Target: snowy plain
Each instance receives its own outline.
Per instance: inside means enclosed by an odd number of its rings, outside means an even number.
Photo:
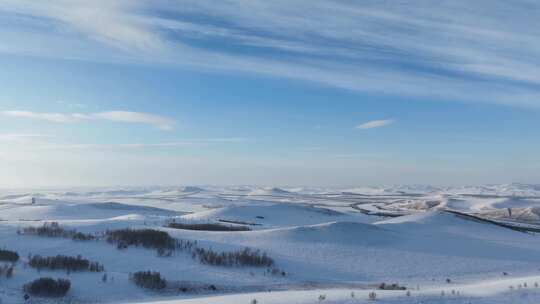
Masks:
[[[31,298],[29,303],[232,303],[405,303],[540,303],[540,235],[533,230],[540,224],[540,186],[511,184],[446,188],[417,186],[357,187],[343,189],[323,188],[282,188],[246,186],[224,187],[207,186],[90,189],[0,190],[0,248],[17,251],[21,257],[12,279],[0,278],[0,303],[24,303],[22,285],[39,277],[69,278],[73,286],[64,299]],[[236,251],[247,247],[267,253],[285,275],[268,273],[267,269],[256,267],[231,267],[202,264],[187,253],[175,252],[171,257],[159,257],[154,250],[132,247],[121,250],[102,240],[82,242],[64,238],[52,238],[17,234],[20,230],[30,226],[36,227],[55,221],[63,227],[91,234],[100,234],[107,230],[125,228],[163,230],[176,239],[195,241],[202,247],[222,251]],[[81,256],[104,265],[109,281],[102,282],[102,274],[87,272],[38,271],[26,265],[28,254]],[[130,273],[143,270],[159,271],[170,283],[186,282],[196,285],[213,285],[217,289],[186,292],[178,290],[150,291],[139,288],[129,280]],[[246,227],[250,231],[199,231],[168,228],[170,221],[181,223],[215,223]],[[399,283],[408,290],[379,290],[379,283]],[[531,227],[533,231],[520,231],[492,223]],[[376,292],[376,300],[367,300],[370,292]]]

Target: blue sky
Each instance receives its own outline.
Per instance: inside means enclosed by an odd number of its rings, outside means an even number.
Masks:
[[[540,5],[533,1],[474,1],[444,1],[436,5],[431,1],[217,1],[43,1],[0,0],[0,166],[0,183],[6,187],[219,184],[320,185],[339,186],[389,184],[433,184],[444,185],[517,182],[536,183],[540,182],[540,136]]]

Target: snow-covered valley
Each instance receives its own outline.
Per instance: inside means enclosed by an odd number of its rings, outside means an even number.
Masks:
[[[382,303],[539,303],[540,297],[540,239],[537,231],[540,227],[540,186],[512,184],[475,187],[446,188],[426,187],[371,187],[340,189],[323,188],[219,187],[210,186],[49,190],[4,190],[0,192],[0,249],[17,252],[19,257],[9,278],[0,275],[0,303],[325,303],[361,303],[374,301]],[[151,229],[165,232],[170,238],[208,251],[229,253],[240,252],[246,248],[257,254],[269,257],[273,263],[262,265],[235,263],[227,265],[203,259],[196,249],[174,249],[165,254],[145,246],[121,246],[110,241],[108,232],[127,228],[135,230]],[[44,257],[60,255],[84,258],[103,265],[104,271],[70,271],[33,267],[29,260],[36,255]],[[40,277],[64,278],[70,280],[71,288],[63,298],[24,297],[23,285]],[[156,271],[167,281],[165,288],[145,289],[134,283],[133,274],[139,271]],[[61,235],[48,236],[34,232],[53,224],[67,232]],[[84,241],[71,236],[76,232],[92,237]],[[5,261],[0,261],[0,265],[11,265]]]

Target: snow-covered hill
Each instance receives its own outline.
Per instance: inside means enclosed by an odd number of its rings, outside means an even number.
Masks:
[[[260,303],[319,303],[319,295],[326,295],[328,303],[354,303],[368,298],[368,293],[375,290],[380,303],[510,303],[519,298],[519,303],[537,303],[540,298],[540,288],[535,288],[535,282],[540,283],[540,237],[535,233],[524,233],[475,218],[504,221],[506,223],[536,225],[540,198],[537,187],[525,185],[501,185],[493,186],[449,188],[419,187],[353,187],[346,189],[317,188],[227,187],[187,187],[99,189],[87,189],[7,191],[0,193],[0,248],[17,251],[21,257],[11,279],[0,278],[0,299],[5,303],[24,303],[22,284],[42,276],[69,278],[73,285],[66,298],[75,303],[249,303],[255,298]],[[179,240],[196,241],[199,247],[218,251],[231,252],[248,247],[265,253],[275,261],[276,273],[272,274],[266,268],[213,266],[201,263],[188,252],[177,251],[169,257],[158,257],[155,250],[131,247],[121,250],[101,239],[86,241],[18,234],[26,227],[36,227],[55,220],[63,227],[98,236],[108,230],[123,228],[160,230]],[[28,254],[81,256],[104,265],[109,280],[104,284],[101,273],[36,270],[26,265]],[[217,289],[183,292],[174,288],[159,292],[140,289],[129,280],[129,274],[141,270],[159,271],[174,286],[187,283],[197,286],[213,286]],[[209,224],[242,227],[249,231],[210,231],[177,229],[165,227],[171,221],[188,224]],[[405,291],[376,290],[380,282],[397,283],[408,288],[412,296],[407,296]],[[472,217],[460,216],[459,212],[476,216]]]

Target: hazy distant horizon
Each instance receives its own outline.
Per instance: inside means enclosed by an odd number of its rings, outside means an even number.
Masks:
[[[95,191],[136,190],[150,190],[179,189],[193,187],[199,188],[210,191],[232,189],[237,190],[244,187],[246,191],[255,189],[278,190],[290,191],[294,192],[299,191],[324,190],[333,191],[362,190],[395,190],[399,189],[411,191],[421,191],[457,189],[481,189],[485,187],[499,187],[508,186],[517,189],[532,187],[532,189],[540,191],[540,184],[514,183],[509,183],[491,184],[460,184],[452,185],[404,184],[354,185],[342,185],[338,186],[318,185],[281,185],[259,184],[192,184],[150,185],[105,185],[83,186],[53,186],[31,187],[0,187],[0,191],[14,192],[27,191],[39,192],[43,191],[47,192],[52,191]]]

